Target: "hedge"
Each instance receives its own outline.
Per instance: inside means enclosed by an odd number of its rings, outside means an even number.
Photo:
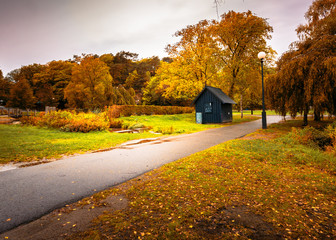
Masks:
[[[137,115],[171,115],[175,114],[192,113],[195,109],[192,107],[168,106],[163,106],[143,105],[114,105],[107,107],[105,110],[109,119],[122,117],[123,116],[128,117],[126,116]]]

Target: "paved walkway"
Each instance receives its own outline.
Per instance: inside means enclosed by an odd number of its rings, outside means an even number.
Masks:
[[[46,164],[0,172],[0,233],[6,231],[24,223],[29,222],[67,204],[77,201],[94,193],[126,181],[165,164],[193,154],[223,142],[243,136],[261,128],[261,120],[194,133],[160,139],[128,142],[115,149],[109,151],[86,154],[70,157]],[[267,120],[269,124],[280,121],[281,117],[269,116]]]

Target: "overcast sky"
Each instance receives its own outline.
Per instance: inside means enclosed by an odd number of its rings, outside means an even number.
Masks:
[[[90,53],[96,54],[115,53],[123,50],[138,53],[140,58],[155,56],[163,57],[167,56],[164,50],[167,44],[176,42],[177,38],[171,36],[177,31],[189,25],[194,24],[204,19],[217,19],[217,15],[213,0],[0,0],[0,68],[5,75],[10,71],[25,65],[36,63],[44,64],[53,60],[64,60],[72,58],[73,54]],[[305,23],[304,15],[313,0],[223,0],[219,10],[220,15],[230,10],[239,11],[245,11],[250,10],[260,17],[267,18],[269,23],[274,28],[273,37],[269,44],[280,55],[287,50],[290,43],[297,40],[295,29],[300,24]]]

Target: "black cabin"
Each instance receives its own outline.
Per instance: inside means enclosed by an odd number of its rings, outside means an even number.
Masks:
[[[193,103],[195,106],[196,118],[196,122],[204,124],[205,123],[213,123],[232,122],[232,104],[237,104],[233,100],[224,93],[221,89],[208,86],[205,86],[199,95],[194,99]]]

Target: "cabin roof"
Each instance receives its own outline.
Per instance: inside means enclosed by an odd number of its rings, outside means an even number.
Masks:
[[[194,99],[193,104],[194,105],[199,98],[205,91],[206,89],[208,90],[220,100],[223,104],[227,103],[232,104],[236,104],[236,102],[234,101],[221,90],[221,89],[209,86],[205,86],[198,96]]]

